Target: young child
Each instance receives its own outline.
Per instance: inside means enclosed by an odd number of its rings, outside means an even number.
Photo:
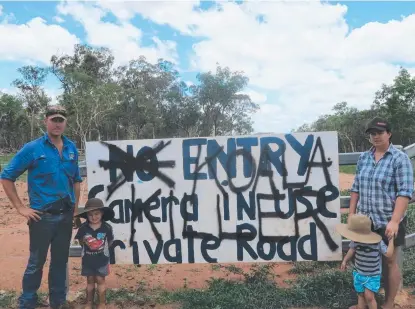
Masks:
[[[371,231],[371,219],[365,215],[357,214],[351,216],[347,224],[339,224],[336,228],[339,233],[346,238],[351,240],[350,244],[350,248],[344,258],[341,265],[341,269],[345,271],[348,261],[354,257],[355,260],[353,269],[354,287],[358,295],[358,300],[357,309],[365,309],[366,305],[371,309],[376,309],[377,305],[375,297],[375,293],[379,292],[382,266],[382,255],[388,257],[392,256],[394,249],[394,242],[391,238],[387,247],[380,235]]]
[[[97,285],[99,302],[97,309],[102,309],[106,308],[106,293],[105,278],[109,273],[109,249],[114,239],[112,227],[104,221],[111,220],[114,216],[114,212],[112,209],[105,207],[101,199],[95,198],[91,198],[86,203],[84,211],[81,212],[76,216],[87,219],[79,228],[75,237],[80,243],[82,247],[82,268],[81,275],[87,277],[87,303],[85,309],[92,309],[95,292],[95,284]]]

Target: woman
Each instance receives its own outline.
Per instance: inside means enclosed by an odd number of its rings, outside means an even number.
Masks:
[[[372,221],[372,231],[380,234],[387,245],[388,239],[393,236],[395,247],[403,245],[405,241],[406,211],[414,190],[412,163],[407,154],[396,148],[391,142],[391,127],[387,120],[376,116],[368,125],[366,131],[369,135],[369,140],[373,146],[366,152],[362,153],[357,163],[356,174],[351,190],[351,194],[349,214],[360,213],[368,215]],[[401,276],[397,262],[397,249],[394,254],[383,261],[383,270],[385,294],[385,300],[384,309],[390,309],[394,307],[394,301],[401,282]]]

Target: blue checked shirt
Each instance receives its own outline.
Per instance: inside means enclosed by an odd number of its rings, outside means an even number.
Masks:
[[[392,217],[395,205],[395,201],[398,196],[404,196],[412,199],[414,187],[413,170],[411,162],[407,154],[399,150],[391,144],[383,157],[376,163],[374,156],[374,147],[369,150],[361,154],[357,163],[356,174],[351,190],[359,194],[359,198],[357,206],[357,213],[362,213],[369,216],[372,219],[375,229],[384,228],[388,223]]]
[[[45,135],[24,145],[13,158],[8,165],[2,172],[0,178],[14,181],[27,170],[28,172],[28,191],[31,208],[41,210],[48,204],[56,201],[69,195],[73,204],[75,201],[75,197],[73,185],[76,182],[82,182],[78,164],[78,152],[74,143],[63,135],[63,142],[62,157],[60,157],[58,150],[52,143],[46,133]]]

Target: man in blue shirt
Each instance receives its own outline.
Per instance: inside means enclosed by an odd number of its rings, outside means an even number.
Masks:
[[[28,221],[30,240],[30,255],[22,283],[23,291],[19,299],[19,309],[32,309],[36,307],[38,297],[37,292],[41,284],[43,268],[50,245],[51,249],[51,261],[49,271],[49,299],[51,308],[62,308],[66,302],[66,273],[73,223],[73,215],[77,213],[80,194],[80,187],[81,179],[78,163],[78,152],[74,143],[63,135],[67,121],[66,110],[60,106],[49,106],[46,112],[44,123],[48,132],[43,136],[26,144],[13,158],[8,165],[2,172],[0,178],[7,196],[20,215],[24,216]],[[17,194],[14,182],[24,171],[28,171],[28,191],[30,207],[25,206]]]

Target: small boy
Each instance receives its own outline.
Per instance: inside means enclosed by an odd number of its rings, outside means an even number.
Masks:
[[[353,256],[355,260],[353,272],[354,283],[354,287],[358,295],[358,300],[357,309],[365,309],[366,305],[371,309],[377,309],[377,303],[374,295],[379,291],[382,266],[382,254],[388,257],[392,256],[394,249],[394,241],[389,240],[389,245],[387,246],[380,235],[371,231],[371,218],[361,214],[351,215],[348,224],[339,224],[336,228],[339,233],[346,238],[351,240],[350,244],[350,248],[344,258],[341,265],[341,269],[345,270],[348,262]]]
[[[92,198],[87,201],[84,210],[76,216],[84,218],[88,220],[81,225],[75,237],[80,243],[82,247],[82,268],[81,275],[87,277],[87,301],[85,309],[92,309],[95,291],[95,284],[97,284],[99,303],[96,309],[102,309],[106,308],[106,293],[105,278],[109,273],[109,249],[114,239],[113,231],[111,225],[105,222],[114,218],[114,211],[104,205],[101,199],[96,198]]]

